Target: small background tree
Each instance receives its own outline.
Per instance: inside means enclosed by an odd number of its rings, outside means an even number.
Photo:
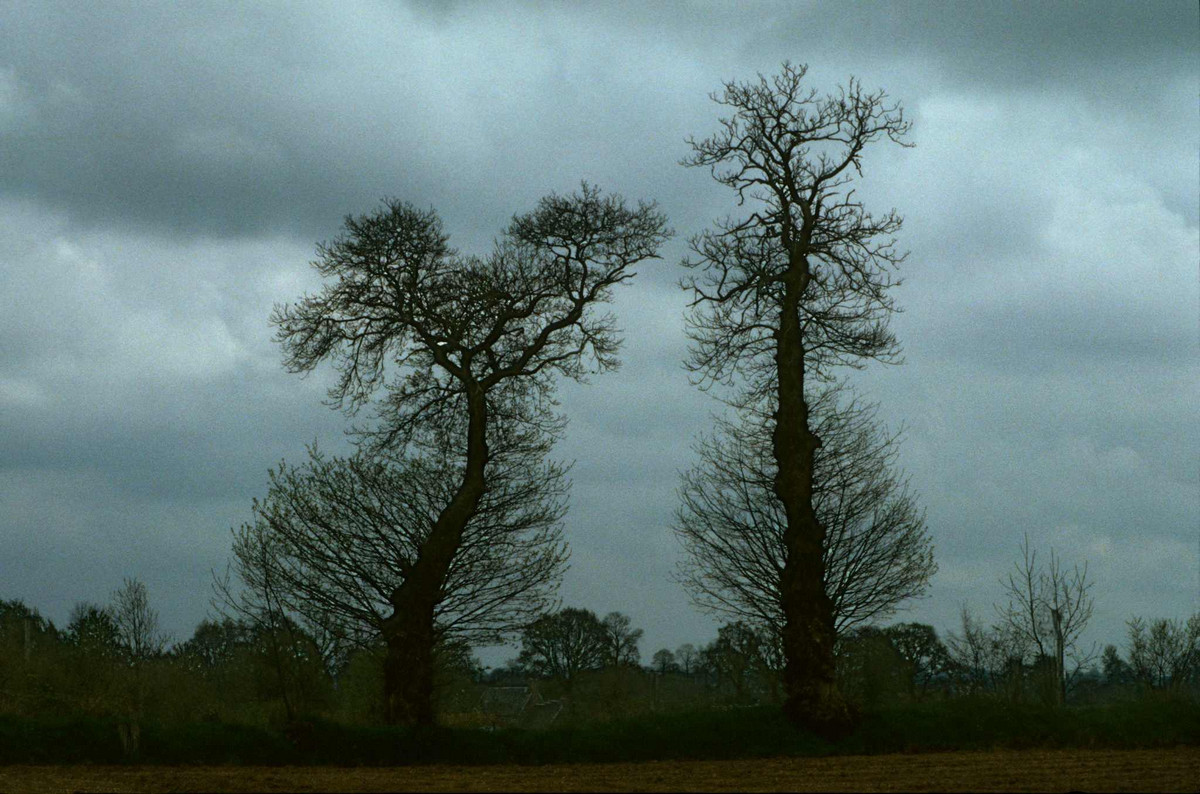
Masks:
[[[1129,663],[1124,669],[1135,680],[1152,689],[1180,692],[1190,685],[1200,682],[1200,614],[1195,614],[1185,622],[1168,619],[1157,619],[1148,623],[1138,616],[1127,622]]]
[[[1007,604],[996,608],[1002,625],[1035,656],[1025,661],[1044,673],[1041,683],[1046,701],[1058,705],[1065,703],[1068,692],[1087,664],[1099,656],[1095,647],[1083,648],[1079,640],[1093,613],[1094,599],[1091,595],[1092,583],[1088,578],[1086,561],[1068,571],[1053,549],[1045,566],[1038,566],[1036,550],[1032,550],[1027,533],[1021,545],[1022,558],[1002,582],[1008,597]]]
[[[642,629],[633,629],[631,617],[618,612],[610,612],[601,621],[607,637],[606,659],[605,664],[611,667],[635,667],[640,664],[640,656],[639,643],[644,633]]]
[[[569,689],[582,671],[602,669],[609,659],[609,636],[603,624],[593,611],[585,609],[565,608],[551,614],[542,616],[527,626],[521,636],[521,649],[518,660],[522,667],[539,676],[561,680]]]
[[[126,578],[121,587],[114,591],[108,612],[111,616],[122,658],[123,719],[119,725],[119,732],[122,745],[128,755],[135,756],[139,753],[141,726],[145,713],[151,665],[163,655],[169,636],[161,630],[158,613],[150,605],[148,591],[144,583],[136,578]]]

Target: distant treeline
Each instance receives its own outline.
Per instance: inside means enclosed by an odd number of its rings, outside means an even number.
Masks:
[[[62,630],[20,600],[0,601],[0,716],[16,719],[91,719],[112,725],[125,754],[137,756],[143,726],[206,724],[269,730],[288,736],[313,724],[359,726],[382,725],[380,696],[385,647],[339,648],[284,617],[273,627],[224,618],[203,621],[189,639],[172,643],[159,631],[143,585],[130,580],[107,605],[79,604]],[[443,646],[438,654],[436,704],[440,724],[458,728],[520,727],[535,712],[542,717],[535,727],[574,729],[616,721],[779,703],[782,655],[772,635],[743,623],[726,624],[709,644],[659,650],[644,664],[638,647],[642,634],[626,616],[614,612],[601,619],[587,609],[566,609],[532,624],[524,633],[521,654],[502,667],[486,671],[466,646]],[[983,627],[965,614],[963,631],[942,641],[932,627],[917,623],[854,629],[838,640],[838,664],[843,688],[865,714],[915,704],[938,704],[966,698],[1033,707],[1054,706],[1057,677],[1050,659],[1034,656],[998,628]],[[1200,693],[1200,615],[1186,621],[1131,619],[1123,647],[1107,646],[1100,661],[1073,675],[1066,705],[1082,706],[1165,700],[1195,705]]]

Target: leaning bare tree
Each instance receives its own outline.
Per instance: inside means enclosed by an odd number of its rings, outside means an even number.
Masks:
[[[786,712],[794,722],[834,734],[850,724],[850,711],[836,684],[834,608],[825,588],[823,527],[813,505],[814,458],[821,441],[810,422],[807,392],[815,382],[829,381],[836,365],[862,366],[866,360],[897,361],[899,345],[887,326],[894,305],[889,293],[895,268],[904,258],[893,246],[902,220],[893,212],[876,218],[865,210],[849,185],[860,172],[866,145],[884,138],[901,144],[910,127],[898,105],[889,104],[883,91],[865,92],[856,79],[833,95],[823,97],[802,85],[807,67],[784,64],[780,75],[743,84],[730,82],[712,99],[733,111],[713,137],[689,141],[694,153],[683,164],[709,167],[716,180],[736,191],[739,205],[749,203],[752,211],[741,220],[727,220],[691,241],[696,258],[684,263],[702,272],[684,283],[694,294],[690,323],[693,346],[689,364],[704,386],[741,380],[747,401],[758,403],[773,394],[772,451],[776,466],[773,488],[784,509],[786,554],[779,577],[784,623]]]
[[[896,467],[898,434],[888,434],[876,419],[876,405],[841,398],[844,386],[815,393],[808,408],[813,431],[823,442],[814,454],[813,507],[823,532],[824,591],[831,603],[835,628],[839,637],[852,627],[893,614],[899,603],[923,594],[936,567],[923,513]],[[679,578],[700,608],[767,628],[779,637],[786,621],[780,574],[788,557],[786,512],[774,489],[776,466],[771,446],[770,412],[741,411],[741,422],[718,420],[716,434],[698,443],[699,463],[683,474],[674,529],[686,552],[678,568]]]
[[[1093,584],[1088,578],[1086,561],[1082,567],[1075,565],[1069,572],[1052,549],[1046,567],[1038,566],[1036,550],[1031,549],[1027,533],[1021,545],[1022,558],[1002,582],[1008,599],[1005,605],[995,607],[1002,624],[1035,654],[1034,663],[1049,661],[1053,681],[1052,700],[1059,705],[1064,703],[1068,689],[1078,677],[1083,668],[1097,657],[1096,647],[1082,648],[1080,638],[1092,615],[1094,602],[1091,591]],[[1066,666],[1069,658],[1072,663],[1070,669]]]
[[[595,313],[596,305],[609,301],[614,287],[631,279],[637,262],[653,257],[666,237],[665,219],[651,203],[628,208],[622,200],[585,185],[578,195],[545,197],[534,211],[515,218],[487,257],[461,256],[450,249],[437,214],[391,200],[373,215],[347,218],[343,236],[318,248],[317,270],[331,282],[319,293],[275,310],[273,317],[290,371],[307,372],[329,359],[341,375],[330,391],[331,404],[354,413],[383,389],[376,425],[359,431],[364,450],[448,458],[458,467],[449,497],[433,508],[432,521],[401,581],[386,597],[391,611],[380,626],[388,648],[385,666],[385,715],[394,723],[432,723],[432,656],[437,636],[436,617],[469,526],[490,486],[493,448],[536,448],[562,431],[552,406],[557,377],[577,379],[616,367],[619,342],[612,315]]]

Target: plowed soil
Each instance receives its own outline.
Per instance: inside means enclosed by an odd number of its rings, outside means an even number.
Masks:
[[[966,752],[928,754],[757,759],[730,761],[691,761],[531,766],[423,766],[376,768],[318,767],[158,766],[0,766],[0,792],[122,791],[133,792],[217,791],[232,792],[322,791],[337,792],[412,791],[1045,791],[1200,791],[1200,746],[1170,749],[1123,751],[1086,750]]]

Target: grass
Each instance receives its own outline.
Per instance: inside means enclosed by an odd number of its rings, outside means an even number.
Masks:
[[[809,757],[836,755],[1045,748],[1145,748],[1200,745],[1200,704],[1181,701],[1139,701],[1055,710],[990,700],[966,699],[898,706],[867,713],[855,733],[835,744],[790,727],[776,707],[665,714],[585,726],[538,731],[502,730],[491,732],[457,728],[410,729],[352,726],[317,720],[285,735],[268,729],[222,723],[144,724],[138,757],[125,758],[118,738],[117,723],[110,720],[37,720],[0,718],[0,764],[106,763],[308,765],[518,764],[760,758],[778,756]]]

